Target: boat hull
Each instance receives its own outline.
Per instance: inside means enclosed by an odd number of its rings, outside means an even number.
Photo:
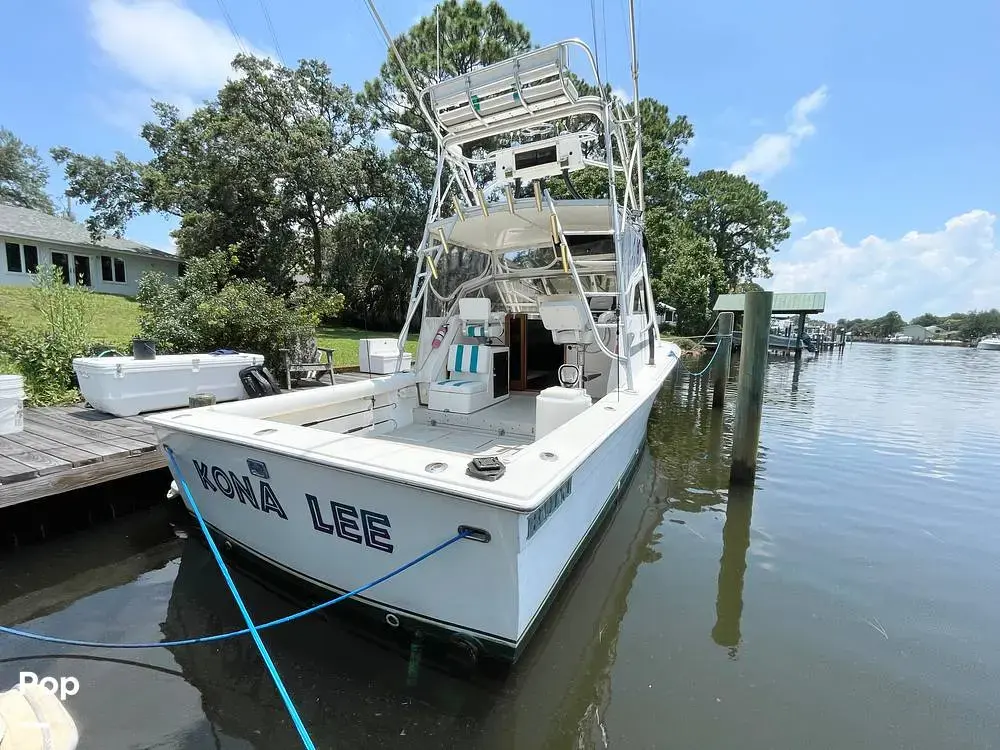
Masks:
[[[461,526],[488,531],[489,543],[464,539],[355,598],[390,626],[456,641],[470,652],[515,661],[572,568],[627,483],[643,445],[650,410],[663,378],[640,399],[632,400],[627,417],[593,447],[541,507],[528,512],[372,475],[338,468],[188,432],[157,427],[161,443],[169,447],[178,460],[182,475],[207,524],[224,544],[272,571],[287,574],[328,597],[368,584],[453,536]]]
[[[976,349],[992,351],[1000,351],[1000,339],[987,339],[979,342]]]

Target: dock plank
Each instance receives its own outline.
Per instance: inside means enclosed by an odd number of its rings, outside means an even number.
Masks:
[[[69,447],[74,447],[107,457],[128,454],[128,449],[67,431],[59,426],[43,422],[26,410],[25,415],[25,432],[47,438]]]
[[[88,409],[62,409],[50,407],[39,409],[38,413],[44,416],[80,426],[91,427],[119,436],[136,438],[140,439],[144,436],[149,437],[153,435],[151,426],[132,423],[127,418],[117,417]]]
[[[84,449],[65,445],[55,440],[27,431],[17,433],[7,435],[6,439],[25,448],[40,451],[68,461],[74,466],[83,465],[104,459],[104,454],[92,452]]]
[[[156,447],[155,437],[151,434],[147,440],[140,440],[129,437],[115,435],[99,429],[79,424],[70,417],[62,417],[55,415],[33,414],[29,412],[25,415],[25,420],[63,430],[70,434],[96,442],[115,446],[131,452],[143,452],[151,450]]]
[[[37,476],[37,472],[33,469],[17,460],[0,455],[0,486],[5,486],[9,484],[26,480]]]
[[[5,457],[19,462],[33,469],[40,475],[48,474],[71,466],[70,462],[19,444],[4,437],[0,437],[0,449]]]

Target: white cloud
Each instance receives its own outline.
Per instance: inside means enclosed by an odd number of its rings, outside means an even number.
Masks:
[[[788,217],[791,225],[797,225],[795,224],[805,223],[807,219],[805,215],[798,213],[792,212],[794,213],[789,214]]]
[[[632,92],[627,91],[623,88],[619,87],[613,87],[612,90],[612,95],[620,98],[624,102],[629,104],[632,100]]]
[[[773,175],[789,164],[794,150],[806,138],[815,134],[815,128],[809,117],[825,104],[827,97],[827,88],[824,84],[812,92],[796,101],[791,110],[787,127],[783,132],[763,134],[757,139],[746,154],[731,165],[729,171],[738,174],[766,177]]]
[[[948,220],[942,229],[929,232],[911,231],[896,240],[868,236],[855,245],[846,242],[841,232],[831,227],[815,230],[796,240],[778,254],[772,263],[773,278],[763,283],[773,290],[791,292],[828,291],[825,319],[877,316],[895,308],[906,320],[924,312],[941,314],[1000,306],[1000,252],[995,231],[996,214],[983,210],[973,210]]]
[[[181,0],[90,0],[91,35],[105,57],[130,79],[132,89],[113,93],[112,101],[126,99],[135,103],[156,98],[175,104],[184,111],[190,111],[200,101],[214,94],[232,73],[231,61],[241,51],[266,56],[244,39],[237,39],[224,23],[205,19],[186,7]]]

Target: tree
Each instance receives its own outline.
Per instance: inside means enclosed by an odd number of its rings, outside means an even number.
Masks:
[[[905,322],[897,311],[891,311],[883,316],[871,322],[871,329],[874,334],[883,338],[889,337],[902,330],[905,324]]]
[[[406,32],[395,39],[395,44],[419,91],[446,78],[463,75],[476,68],[498,62],[530,49],[530,33],[524,25],[511,19],[501,4],[495,0],[484,4],[481,0],[445,0],[437,6],[437,12],[421,18]],[[436,157],[436,142],[431,133],[429,125],[421,114],[415,96],[394,54],[390,50],[377,78],[365,83],[364,98],[375,109],[380,126],[389,129],[392,137],[401,147],[421,152],[430,160]],[[426,183],[433,179],[431,163],[427,168]]]
[[[118,153],[113,160],[79,155],[63,148],[53,150],[54,159],[64,164],[72,195],[91,205],[93,214],[87,221],[92,234],[121,233],[126,222],[137,214],[156,211],[181,218],[175,237],[182,257],[193,258],[232,248],[238,259],[235,275],[246,278],[264,278],[274,290],[289,292],[296,272],[306,272],[317,287],[323,280],[324,236],[343,214],[364,209],[391,190],[393,182],[387,179],[387,156],[374,144],[374,123],[348,86],[332,83],[328,66],[316,60],[304,60],[293,70],[263,59],[240,55],[232,63],[238,74],[221,89],[216,98],[183,118],[175,107],[162,103],[154,104],[155,121],[145,125],[141,133],[154,155],[148,163],[135,162]]]
[[[43,211],[50,214],[55,214],[55,206],[46,191],[49,174],[48,169],[35,148],[27,145],[6,128],[0,127],[0,203]]]
[[[965,316],[958,326],[959,333],[963,340],[969,341],[981,338],[992,333],[1000,332],[1000,311],[994,308],[990,310],[972,311]]]
[[[664,301],[676,308],[676,332],[683,335],[698,335],[704,333],[710,323],[710,308],[712,301],[712,289],[724,281],[724,270],[709,242],[697,234],[684,221],[662,209],[652,209],[647,215],[647,234],[658,239],[648,244],[647,251],[649,259],[651,284],[655,301]]]
[[[925,313],[914,318],[909,323],[926,327],[929,326],[939,326],[943,319],[930,313]]]
[[[783,203],[770,199],[766,191],[743,176],[720,170],[707,170],[691,177],[687,183],[686,217],[693,229],[712,243],[716,255],[723,264],[726,279],[730,286],[759,277],[769,278],[771,274],[768,253],[777,251],[779,244],[788,238],[790,222]]]

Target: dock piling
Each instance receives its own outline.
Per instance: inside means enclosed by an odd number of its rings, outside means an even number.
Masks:
[[[763,398],[764,383],[766,375],[770,320],[773,300],[773,291],[747,292],[745,299],[737,398],[733,442],[733,460],[730,473],[731,484],[752,484],[755,476]]]
[[[724,312],[719,314],[719,332],[717,340],[717,349],[716,360],[713,373],[713,409],[720,409],[724,407],[726,388],[731,365],[732,336],[734,324],[734,312]]]

